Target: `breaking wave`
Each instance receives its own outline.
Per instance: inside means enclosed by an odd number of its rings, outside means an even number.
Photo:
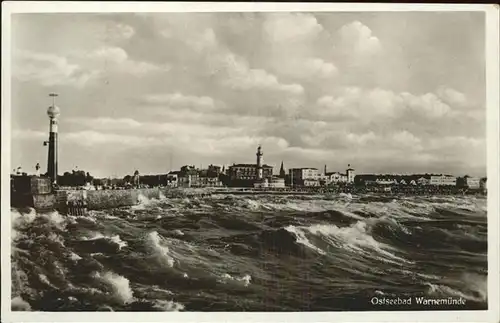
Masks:
[[[93,211],[87,216],[64,216],[56,212],[38,213],[33,210],[11,210],[12,268],[12,309],[18,311],[184,311],[284,311],[373,310],[369,302],[359,301],[377,295],[461,297],[467,300],[467,306],[459,309],[485,309],[487,305],[487,241],[486,200],[478,197],[411,197],[389,198],[372,195],[363,196],[345,194],[338,196],[283,196],[219,195],[200,198],[169,198],[149,199],[139,196],[139,205],[104,211]]]

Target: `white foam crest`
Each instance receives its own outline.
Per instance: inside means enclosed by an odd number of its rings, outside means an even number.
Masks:
[[[168,265],[168,266],[173,267],[175,262],[174,258],[170,254],[170,249],[166,246],[162,245],[162,239],[160,235],[159,235],[157,231],[153,231],[148,234],[147,238],[147,242],[150,248],[158,259],[161,262]]]
[[[341,193],[340,192],[339,197],[344,198],[351,200],[353,198],[351,194],[352,193]]]
[[[474,274],[464,274],[462,278],[463,280],[467,285],[470,290],[477,293],[482,301],[486,301],[488,296],[488,285],[487,276],[485,276]]]
[[[399,257],[386,250],[395,250],[390,246],[376,241],[367,231],[367,223],[363,221],[359,221],[348,227],[344,227],[340,228],[333,224],[326,225],[322,224],[313,225],[306,228],[309,232],[315,235],[321,235],[330,239],[334,239],[341,243],[344,248],[362,252],[362,248],[371,249],[388,258],[408,263],[412,263],[409,261]]]
[[[154,301],[156,303],[152,306],[163,311],[175,312],[183,310],[185,308],[183,304],[172,301],[158,299]]]
[[[227,273],[223,273],[225,274],[221,275],[221,282],[225,282],[229,280],[233,281],[242,282],[244,285],[246,287],[250,285],[251,277],[249,274],[245,274],[244,276],[240,277],[234,277]]]
[[[63,237],[59,235],[54,232],[50,232],[46,237],[50,240],[59,244],[60,246],[65,247]]]
[[[40,214],[42,215],[41,216],[54,224],[60,229],[63,230],[66,226],[67,218],[62,215],[57,212],[58,211],[52,211],[54,212]]]
[[[33,222],[38,215],[34,209],[30,208],[29,213],[21,213],[15,209],[11,209],[11,240],[16,241],[24,235],[18,231],[25,227],[29,224]]]
[[[184,234],[181,230],[177,229],[173,232],[176,232],[174,233],[180,236],[184,236]]]
[[[155,200],[154,199],[150,199],[142,194],[140,193],[138,196],[137,201],[138,199],[138,204],[132,206],[131,209],[134,210],[145,210],[147,206],[148,206],[152,205]]]
[[[53,286],[50,282],[47,276],[43,274],[39,274],[38,276],[40,281],[45,284],[49,286],[53,287]]]
[[[109,271],[102,273],[96,272],[94,275],[94,277],[108,284],[112,289],[114,297],[125,304],[130,303],[134,299],[132,290],[130,287],[130,283],[128,279],[122,276]]]
[[[17,296],[11,299],[11,307],[13,311],[31,311],[31,307],[29,303],[24,300],[21,296]]]
[[[80,260],[83,258],[81,257],[77,254],[73,252],[71,252],[69,257],[70,257],[71,260],[76,261]]]
[[[323,250],[317,247],[310,242],[305,235],[305,234],[301,229],[296,227],[292,225],[290,225],[286,227],[285,226],[285,230],[295,235],[296,239],[296,242],[308,247],[313,250],[323,255],[326,254]]]
[[[82,237],[81,240],[88,241],[101,239],[105,239],[110,241],[118,245],[120,251],[123,247],[129,246],[128,245],[126,241],[122,241],[119,235],[107,236],[106,236],[99,232],[90,232],[89,236],[87,237]]]

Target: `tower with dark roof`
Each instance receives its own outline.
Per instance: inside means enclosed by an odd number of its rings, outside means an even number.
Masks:
[[[285,178],[286,177],[286,173],[284,167],[283,161],[282,160],[280,169],[279,173],[279,177],[281,178]]]

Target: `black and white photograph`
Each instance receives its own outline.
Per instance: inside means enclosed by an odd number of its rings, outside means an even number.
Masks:
[[[280,10],[240,10],[218,10],[215,2],[198,10],[176,11],[132,7],[138,10],[47,10],[9,13],[9,50],[2,49],[2,58],[9,56],[7,72],[2,66],[3,94],[8,93],[8,102],[2,97],[2,234],[2,282],[10,299],[5,307],[12,315],[27,312],[334,312],[342,313],[450,311],[498,315],[498,284],[498,245],[498,102],[488,94],[498,75],[498,7],[482,5],[454,10],[365,10],[314,10],[314,5],[295,11],[292,3],[279,6]],[[488,17],[495,14],[497,41],[488,42]],[[487,65],[492,51],[497,61]]]

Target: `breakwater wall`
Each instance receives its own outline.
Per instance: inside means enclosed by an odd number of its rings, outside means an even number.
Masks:
[[[135,205],[139,203],[141,197],[149,199],[156,199],[160,198],[160,189],[131,189],[129,190],[112,190],[88,191],[84,190],[66,191],[66,198],[67,202],[85,202],[87,208],[95,210],[112,208]]]
[[[197,189],[182,189],[160,188],[149,188],[145,189],[135,189],[113,190],[65,190],[57,194],[66,196],[58,201],[60,203],[65,204],[80,203],[84,203],[86,208],[90,210],[95,210],[106,209],[136,205],[140,203],[143,198],[149,199],[172,198],[178,198],[210,195],[209,191]]]

